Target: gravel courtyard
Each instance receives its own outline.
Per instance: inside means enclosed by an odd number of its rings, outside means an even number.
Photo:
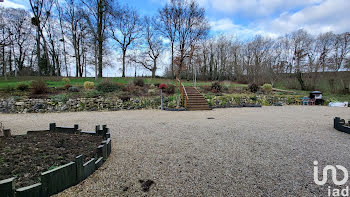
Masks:
[[[86,180],[74,187],[68,189],[57,196],[327,196],[327,186],[317,186],[313,180],[313,161],[318,160],[320,170],[326,165],[342,165],[350,170],[350,135],[336,131],[333,127],[333,117],[338,116],[343,118],[350,119],[350,109],[312,106],[285,106],[281,107],[216,109],[209,111],[172,112],[151,110],[131,111],[59,113],[37,114],[0,114],[0,121],[15,134],[23,134],[28,130],[40,128],[48,128],[49,122],[56,122],[58,126],[71,126],[76,122],[83,130],[92,130],[96,124],[107,124],[111,131],[113,146],[112,154],[105,164]],[[151,180],[155,182],[150,188],[149,192],[142,191],[140,180]]]

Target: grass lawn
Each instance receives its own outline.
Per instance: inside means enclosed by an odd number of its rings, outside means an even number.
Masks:
[[[0,77],[0,90],[5,90],[8,88],[14,88],[20,83],[25,83],[30,84],[32,80],[45,80],[49,87],[62,87],[66,84],[62,80],[63,77],[37,77],[30,76],[26,77],[10,77],[6,80],[2,77]],[[350,94],[333,94],[327,91],[323,93],[325,99],[329,99],[333,101],[350,101]],[[157,78],[142,78],[146,84],[159,84],[163,83],[176,85],[176,80]],[[103,80],[112,80],[113,82],[117,82],[123,84],[133,83],[134,79],[133,77],[122,78],[120,77],[114,77],[112,78],[108,78],[98,79],[97,83],[99,83]],[[95,79],[93,77],[81,78],[70,77],[70,84],[77,86],[83,86],[85,81],[91,81],[95,82]],[[239,84],[234,82],[226,81],[221,82],[222,86],[225,86],[229,88],[245,88],[249,85],[245,84]],[[304,91],[284,88],[283,86],[279,85],[278,86],[279,89],[290,90],[295,92],[295,95],[303,95],[308,96],[310,91]],[[211,86],[212,81],[197,81],[196,85],[199,87],[207,86]],[[186,81],[188,80],[182,80],[183,86],[193,86],[194,82],[192,80]]]
[[[45,80],[49,87],[62,87],[66,84],[62,80],[63,77],[17,77],[19,78],[10,77],[6,80],[2,77],[0,77],[0,89],[5,89],[9,87],[15,88],[17,84],[21,83],[25,83],[30,84],[32,80],[41,80],[39,79]],[[154,84],[159,83],[171,84],[176,85],[176,80],[157,78],[142,78],[146,84]],[[118,83],[125,84],[132,83],[135,79],[132,77],[123,78],[119,77],[108,78],[98,79],[97,84],[103,80],[111,80]],[[71,85],[78,85],[83,86],[85,81],[91,81],[95,82],[95,79],[93,77],[81,78],[69,77]],[[230,82],[223,82],[223,85],[229,87],[246,87],[246,84],[238,84]],[[196,86],[210,86],[212,82],[208,81],[197,81]],[[191,79],[190,81],[182,80],[183,86],[193,86],[194,83]]]

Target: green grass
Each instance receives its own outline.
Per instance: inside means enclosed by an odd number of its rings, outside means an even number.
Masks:
[[[19,78],[10,77],[6,80],[2,77],[0,77],[0,89],[5,89],[9,87],[15,88],[19,83],[23,83],[30,84],[32,80],[37,80],[41,79],[46,81],[47,85],[50,87],[62,87],[66,84],[62,80],[63,77],[17,77]],[[176,80],[156,78],[142,78],[146,84],[159,84],[163,83],[176,85]],[[109,78],[98,79],[97,83],[99,83],[103,80],[112,80],[113,82],[117,82],[122,84],[126,84],[133,83],[134,78],[130,77],[125,78],[117,77]],[[70,77],[70,84],[74,85],[83,86],[85,81],[90,81],[95,82],[95,79],[93,77],[83,78],[78,78]],[[239,84],[224,82],[223,85],[229,87],[246,87],[246,84]],[[210,86],[212,82],[204,81],[197,81],[196,86]],[[182,80],[183,86],[192,86],[195,84],[192,80],[190,81]]]
[[[328,91],[322,92],[323,95],[323,99],[332,101],[333,102],[340,101],[338,102],[343,102],[347,101],[350,102],[350,94],[337,94],[331,93]],[[292,89],[287,89],[283,87],[279,87],[280,89],[293,91],[297,94],[295,95],[300,95],[309,96],[309,95],[311,91],[307,91]]]
[[[27,83],[29,86],[32,80],[37,80],[41,79],[46,81],[47,85],[50,87],[62,87],[66,84],[62,80],[63,77],[47,77],[30,76],[26,77],[20,77],[16,78],[14,77],[10,77],[6,80],[2,77],[0,77],[0,90],[5,90],[9,88],[14,88],[20,83]],[[350,101],[350,94],[333,94],[329,92],[325,87],[326,91],[323,91],[324,98],[329,99],[333,101]],[[163,83],[176,85],[176,80],[157,78],[142,78],[146,84],[159,84]],[[97,83],[99,83],[103,80],[112,80],[113,82],[117,82],[122,84],[126,84],[133,83],[134,79],[133,77],[122,78],[120,77],[115,77],[109,78],[98,79]],[[70,77],[70,83],[74,86],[83,86],[85,81],[91,81],[96,83],[93,77],[84,78],[80,78]],[[297,95],[303,95],[308,96],[310,91],[304,91],[292,89],[287,89],[284,83],[275,84],[275,87],[281,89],[295,91]],[[245,84],[238,84],[233,82],[225,81],[220,84],[229,88],[245,88],[249,85]],[[212,82],[208,81],[197,81],[196,85],[199,87],[206,86],[211,86]],[[187,81],[187,80],[180,81],[186,86],[193,86],[194,82],[191,80]],[[325,86],[328,84],[324,81],[319,85]]]

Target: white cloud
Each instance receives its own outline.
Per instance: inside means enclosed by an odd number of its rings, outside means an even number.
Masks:
[[[17,8],[26,9],[26,7],[24,5],[16,3],[13,2],[8,0],[4,0],[4,2],[0,2],[0,6],[2,7],[9,8]]]
[[[276,12],[283,12],[283,11],[297,8],[305,6],[313,5],[321,3],[324,0],[243,0],[245,1],[239,0],[199,0],[199,4],[207,8],[210,7],[217,11],[233,14],[241,14],[252,17],[267,16]]]
[[[274,37],[295,31],[302,28],[315,35],[321,33],[331,31],[337,33],[350,32],[350,23],[348,19],[350,18],[350,0],[325,0],[318,4],[314,4],[298,9],[298,11],[286,11],[274,17],[273,16],[267,17],[261,17],[251,21],[246,25],[235,24],[231,18],[227,16],[217,20],[211,20],[212,31],[216,33],[221,33],[234,34],[239,37],[248,38],[248,39],[258,34],[266,36]],[[319,1],[309,0],[308,3],[317,2]],[[263,10],[268,10],[269,6],[260,9]],[[279,2],[281,0],[272,0],[275,2]],[[268,1],[259,1],[263,3]],[[222,0],[214,0],[218,2]],[[230,2],[226,3],[230,5]]]
[[[272,32],[270,32],[264,31],[256,27],[252,26],[245,26],[237,24],[233,24],[235,23],[229,18],[221,18],[223,19],[216,20],[212,20],[210,21],[211,29],[215,34],[227,34],[232,35],[241,40],[248,40],[252,38],[257,35],[261,35],[269,37],[277,37],[278,35]]]
[[[268,23],[262,24],[263,29],[267,31],[271,31],[279,33],[287,33],[302,28],[310,32],[310,33],[317,34],[321,32],[332,31],[336,33],[341,33],[346,31],[350,31],[350,24],[349,20],[350,14],[350,2],[347,0],[328,0],[321,3],[322,4],[307,7],[295,13],[282,13],[279,17]]]
[[[230,31],[238,27],[237,25],[233,24],[232,20],[228,18],[224,18],[216,21],[210,21],[210,25],[211,25],[213,31]]]

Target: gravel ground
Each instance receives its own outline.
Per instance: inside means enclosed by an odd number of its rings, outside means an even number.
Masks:
[[[57,196],[327,196],[327,186],[317,186],[313,180],[313,161],[318,160],[320,169],[329,164],[338,164],[350,169],[350,135],[333,130],[333,117],[350,118],[350,108],[336,108],[312,106],[285,106],[278,107],[217,109],[210,111],[171,112],[150,110],[132,111],[104,112],[53,113],[45,114],[0,114],[0,119],[7,128],[11,128],[13,133],[20,134],[27,130],[48,128],[49,122],[55,122],[59,125],[70,126],[77,122],[84,130],[93,129],[95,124],[107,124],[111,131],[113,146],[112,154],[105,164],[89,178],[78,185],[62,192]],[[155,181],[148,192],[142,191],[140,180],[150,180]]]

